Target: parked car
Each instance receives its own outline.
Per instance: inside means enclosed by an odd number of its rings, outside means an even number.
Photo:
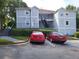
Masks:
[[[34,42],[43,43],[45,42],[45,35],[41,32],[37,31],[33,31],[30,37],[30,42]]]
[[[52,42],[63,43],[67,41],[67,36],[61,33],[55,32],[53,32],[49,34],[47,38],[48,40]]]

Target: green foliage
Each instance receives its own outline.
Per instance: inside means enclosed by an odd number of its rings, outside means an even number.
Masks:
[[[77,32],[73,35],[78,38],[79,38],[79,32]]]
[[[27,7],[27,4],[21,0],[0,0],[0,25],[1,29],[8,27],[8,26],[11,27],[13,25],[9,26],[8,24],[9,22],[12,23],[13,24],[17,22],[15,22],[16,16],[16,12],[15,8],[20,7]],[[8,22],[6,22],[7,20]],[[13,23],[13,21],[14,21],[14,22]]]
[[[6,14],[6,10],[5,6],[7,5],[7,1],[9,0],[0,0],[0,29],[2,29],[2,25]]]
[[[68,40],[78,40],[78,38],[74,37],[69,37]]]
[[[0,0],[0,13],[1,13],[3,8],[5,7],[3,6],[6,6],[8,0]]]
[[[16,8],[23,7],[27,7],[27,4],[21,0],[9,0],[8,4],[7,7],[8,5],[10,19],[11,20],[8,24],[9,28],[10,27],[14,24],[14,28],[15,27],[16,19],[15,21],[16,17]]]
[[[68,10],[75,10],[76,12],[76,7],[72,5],[69,5],[65,8]]]
[[[14,29],[11,31],[11,35],[16,36],[31,36],[29,35],[33,32],[31,31],[35,31],[37,30],[29,29]],[[39,29],[36,31],[40,31],[44,33],[46,37],[51,31],[52,33],[52,30],[45,30],[47,29],[43,30],[45,29],[41,30]]]
[[[30,30],[24,29],[12,29],[11,34],[11,35],[18,36],[29,36],[32,32],[32,30],[28,29]]]
[[[11,37],[16,39],[19,40],[23,40],[28,41],[28,37],[26,36],[11,36]]]
[[[0,37],[0,45],[12,44],[16,44],[14,42],[6,40],[7,39],[1,39]]]
[[[39,29],[39,31],[42,31],[45,35],[46,36],[51,32],[55,30],[51,29]]]

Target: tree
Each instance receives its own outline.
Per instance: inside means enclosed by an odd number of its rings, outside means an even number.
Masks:
[[[5,17],[5,12],[4,8],[6,7],[3,6],[6,6],[8,1],[9,0],[0,0],[0,29],[2,29],[3,19],[5,18],[4,15]],[[4,3],[4,1],[5,1],[5,2]]]
[[[76,7],[72,5],[68,5],[66,8],[66,10],[76,10]]]
[[[9,1],[7,7],[8,5],[8,8],[9,12],[8,10],[10,19],[11,20],[10,23],[13,23],[13,24],[17,22],[15,22],[16,17],[16,8],[23,7],[28,7],[26,3],[21,0],[11,0]],[[10,27],[12,26],[11,24]],[[13,21],[14,21],[14,22],[13,22]]]
[[[9,22],[12,23],[15,23],[16,16],[16,12],[15,8],[22,7],[27,7],[27,4],[21,0],[0,0],[0,29],[3,29],[3,27],[7,27],[6,24],[7,26]],[[13,21],[14,21],[15,22],[13,22]],[[10,24],[10,26],[11,26],[11,25]]]

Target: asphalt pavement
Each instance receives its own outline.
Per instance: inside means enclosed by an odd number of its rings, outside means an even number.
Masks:
[[[77,47],[79,43],[77,42],[77,45],[76,43],[76,42],[72,44],[72,41],[68,41],[64,44],[59,44],[51,43],[48,41],[46,41],[45,44],[33,44],[29,43],[29,42],[22,45],[14,45],[0,46],[0,59],[79,59],[79,48]],[[72,45],[76,45],[76,48],[75,46],[74,46]]]

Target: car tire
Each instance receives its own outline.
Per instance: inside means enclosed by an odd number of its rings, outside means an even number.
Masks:
[[[63,44],[67,41],[52,41],[54,43]]]
[[[43,44],[46,42],[44,41],[45,42],[40,42]]]
[[[35,44],[44,44],[45,42],[46,41],[42,42],[34,42],[30,41],[30,43]]]
[[[62,41],[59,43],[63,44],[67,41]]]

